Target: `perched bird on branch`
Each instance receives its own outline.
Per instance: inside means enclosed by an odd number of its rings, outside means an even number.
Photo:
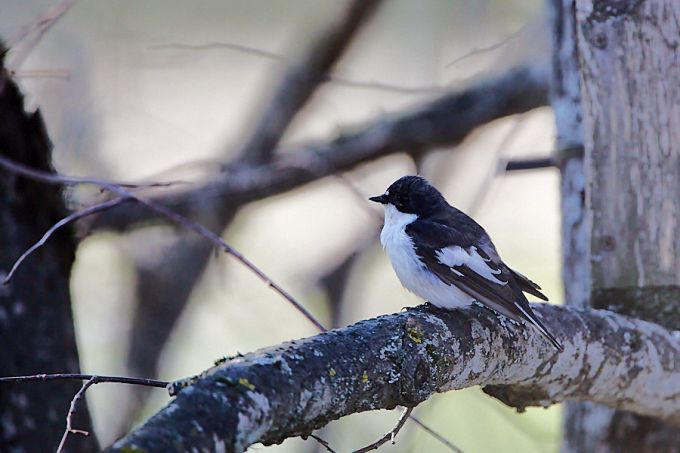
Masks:
[[[425,179],[419,176],[404,176],[393,183],[383,194],[369,199],[384,205],[385,211],[384,225],[380,237],[383,246],[402,285],[413,293],[438,307],[448,309],[465,306],[477,301],[491,309],[516,321],[528,321],[561,352],[562,346],[532,311],[524,292],[531,294],[543,300],[548,300],[539,286],[521,274],[509,268],[501,259],[489,236],[481,226],[466,214],[447,203],[442,194]]]

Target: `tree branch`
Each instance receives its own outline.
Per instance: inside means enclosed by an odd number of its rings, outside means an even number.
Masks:
[[[383,316],[303,340],[286,343],[225,361],[197,377],[171,384],[170,388],[176,399],[136,430],[110,448],[110,453],[132,449],[170,452],[192,448],[208,451],[243,451],[253,443],[273,444],[294,436],[304,436],[333,420],[352,413],[398,406],[413,407],[433,394],[478,385],[486,385],[489,392],[520,409],[530,405],[545,406],[568,399],[590,400],[662,419],[680,426],[680,334],[651,323],[627,318],[610,312],[543,305],[533,306],[564,345],[565,352],[559,353],[530,329],[517,326],[478,306],[451,312],[425,305],[396,314]]]
[[[556,167],[557,163],[555,158],[551,156],[541,157],[510,160],[506,162],[504,170],[505,172],[540,169]]]
[[[280,151],[274,161],[264,164],[238,162],[226,166],[220,178],[201,187],[157,198],[159,202],[179,213],[188,216],[216,203],[236,208],[244,204],[288,191],[315,180],[351,169],[361,164],[398,152],[417,153],[424,148],[431,149],[438,146],[458,144],[475,129],[497,119],[547,105],[547,74],[539,67],[518,67],[498,77],[483,80],[465,89],[445,95],[408,113],[378,120],[358,131],[342,135],[327,143],[315,144]],[[159,218],[140,206],[129,204],[96,217],[92,227],[96,229],[124,230],[136,223]]]
[[[395,443],[395,438],[406,422],[414,408],[412,407],[404,408],[404,409],[395,427],[389,432],[376,441],[369,445],[354,451],[354,453],[366,453],[371,451],[376,450],[385,443],[390,442]]]
[[[269,159],[283,134],[292,120],[312,95],[330,69],[350,44],[355,33],[361,25],[379,5],[380,0],[352,0],[344,9],[337,19],[317,38],[298,64],[290,67],[281,79],[279,85],[274,90],[275,94],[262,109],[262,115],[257,121],[252,134],[246,141],[243,147],[251,161],[263,162]]]

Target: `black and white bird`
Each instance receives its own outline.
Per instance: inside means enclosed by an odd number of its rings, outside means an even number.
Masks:
[[[384,225],[380,237],[383,246],[402,285],[411,292],[440,308],[450,309],[466,306],[476,301],[516,321],[524,320],[529,322],[559,350],[563,347],[537,317],[528,303],[525,292],[547,301],[539,286],[521,274],[508,267],[501,259],[489,236],[481,226],[466,214],[447,203],[443,195],[425,179],[419,176],[404,176],[393,183],[383,194],[369,199],[384,205],[385,211]]]

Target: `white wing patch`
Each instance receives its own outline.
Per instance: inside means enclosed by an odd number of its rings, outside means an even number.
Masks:
[[[475,272],[475,273],[496,284],[502,285],[506,285],[508,282],[499,280],[494,276],[501,273],[501,269],[493,269],[488,265],[486,260],[477,252],[477,248],[473,246],[466,250],[459,246],[451,246],[437,250],[436,256],[440,263],[450,267],[453,272],[460,276],[463,275],[452,267],[464,265]]]

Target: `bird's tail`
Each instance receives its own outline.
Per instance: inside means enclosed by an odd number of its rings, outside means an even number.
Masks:
[[[531,310],[526,310],[518,304],[516,304],[530,323],[535,328],[547,339],[548,339],[559,352],[562,352],[564,349],[560,342],[556,338],[553,334],[551,334],[545,326],[534,314]]]

